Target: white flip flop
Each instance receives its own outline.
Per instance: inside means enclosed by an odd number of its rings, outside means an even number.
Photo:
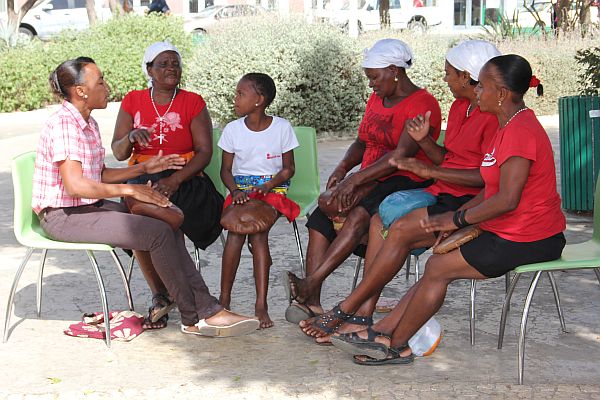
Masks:
[[[182,333],[209,337],[230,337],[239,336],[251,333],[259,328],[260,322],[256,319],[246,319],[230,325],[217,326],[206,323],[205,319],[202,319],[194,325],[198,328],[198,331],[193,331],[187,330],[188,326],[182,324],[181,329]]]
[[[225,325],[217,326],[208,324],[205,319],[201,319],[196,325],[198,327],[200,335],[214,337],[228,337],[239,336],[251,333],[257,330],[261,323],[256,319],[246,319],[230,325]]]

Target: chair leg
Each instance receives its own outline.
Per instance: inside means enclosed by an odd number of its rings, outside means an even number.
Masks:
[[[301,267],[302,275],[304,277],[306,277],[306,269],[301,242],[297,224],[296,220],[292,221],[295,239],[298,250],[299,255],[299,259]]]
[[[600,283],[600,268],[594,268],[594,271],[596,275],[599,285]]]
[[[552,271],[547,271],[547,272],[553,292],[556,306],[562,331],[568,333],[561,305],[560,300],[558,288]]]
[[[200,271],[200,250],[198,247],[194,246],[194,254],[195,258],[194,260],[197,271]]]
[[[355,267],[354,275],[353,278],[353,282],[351,292],[355,290],[356,287],[358,282],[358,278],[361,266],[363,259],[362,257],[357,257],[357,261]]]
[[[104,315],[105,319],[105,333],[106,337],[105,340],[106,346],[110,348],[111,344],[110,316],[108,308],[105,288],[98,264],[92,251],[86,250],[87,254],[90,260],[97,279],[98,284],[100,292],[103,310]]]
[[[528,317],[529,310],[530,306],[533,296],[541,275],[542,271],[537,271],[531,283],[525,302],[521,321],[521,325],[519,334],[518,349],[518,381],[519,385],[523,384],[524,365],[525,349],[525,340],[526,328]]]
[[[502,349],[503,340],[505,329],[507,315],[510,308],[510,301],[516,285],[520,278],[521,274],[516,273],[513,277],[506,293],[505,299],[504,299],[499,330],[498,339],[498,349]]]
[[[411,263],[411,257],[413,257],[409,254],[407,257],[405,265],[405,275],[407,281],[409,279]]]
[[[36,290],[37,288],[36,297],[36,309],[38,318],[42,317],[41,316],[42,294],[42,280],[45,262],[47,253],[47,249],[43,249],[41,254],[39,266],[37,285]]]
[[[114,250],[110,252],[113,259],[114,260],[124,285],[126,297],[127,297],[129,308],[130,311],[134,311],[134,306],[131,293],[129,281],[126,274],[122,264],[119,258]]]
[[[474,345],[475,333],[475,308],[476,286],[476,280],[471,278],[470,299],[470,341],[472,346]]]
[[[28,248],[25,256],[15,275],[9,296],[6,311],[3,338],[3,343],[7,343],[6,342],[8,338],[8,334],[10,323],[10,317],[12,313],[12,308],[15,294],[18,283],[21,277],[22,273],[34,250],[33,248]]]
[[[221,232],[219,238],[220,236],[220,240],[223,248],[225,247],[226,240],[225,236],[223,232]]]
[[[420,274],[420,263],[419,256],[414,256],[415,258],[415,283],[418,282]]]
[[[131,279],[135,261],[136,258],[135,255],[131,255],[130,260],[128,266],[128,271],[127,278],[128,282],[131,282]]]

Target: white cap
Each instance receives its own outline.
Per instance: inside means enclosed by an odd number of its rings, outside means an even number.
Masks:
[[[397,39],[383,39],[378,41],[369,49],[364,49],[364,58],[362,64],[362,68],[385,68],[392,65],[407,69],[411,67],[413,56],[412,51],[407,44]]]
[[[446,56],[446,60],[455,68],[461,71],[467,71],[473,80],[478,81],[478,77],[481,69],[487,61],[501,54],[494,44],[481,40],[465,40],[449,50]]]

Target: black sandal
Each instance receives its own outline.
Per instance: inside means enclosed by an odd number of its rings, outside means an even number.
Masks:
[[[160,320],[165,316],[176,306],[176,303],[172,300],[166,295],[162,293],[158,293],[152,296],[152,306],[149,307],[148,314],[148,318],[152,324],[156,323]],[[166,327],[166,320],[165,325]]]
[[[388,347],[384,344],[374,341],[378,337],[383,337],[389,340],[392,340],[389,336],[375,330],[370,326],[366,327],[367,335],[367,339],[362,338],[355,332],[331,336],[331,342],[335,347],[352,355],[366,355],[375,359],[381,359],[386,357],[388,352]]]
[[[354,314],[347,314],[341,310],[338,303],[329,313],[325,313],[317,317],[311,322],[310,327],[319,330],[323,335],[321,336],[330,335],[336,331],[341,325],[349,320]]]
[[[372,317],[367,317],[352,315],[345,323],[357,325],[367,326],[367,330],[373,325],[373,321]],[[320,346],[332,346],[333,344],[331,340],[334,336],[332,335],[325,336],[319,337],[315,339],[315,343]],[[318,339],[324,338],[329,336],[330,340],[328,341],[319,341]]]
[[[149,317],[145,318],[142,324],[142,328],[145,330],[154,330],[166,328],[167,324],[169,318],[167,313],[163,317],[159,318],[156,322],[152,322]]]
[[[394,348],[388,348],[387,353],[384,357],[379,359],[365,355],[357,355],[353,356],[353,361],[355,364],[371,366],[386,365],[400,365],[409,364],[414,361],[414,354],[411,353],[409,356],[402,356],[399,354],[409,348],[407,344]],[[366,357],[365,359],[357,358],[362,356]]]

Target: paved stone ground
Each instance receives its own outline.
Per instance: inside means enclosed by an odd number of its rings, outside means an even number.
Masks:
[[[371,368],[353,365],[347,355],[331,347],[316,346],[295,327],[284,320],[285,298],[279,276],[287,269],[300,271],[291,226],[280,221],[273,230],[271,245],[274,262],[271,275],[269,302],[276,327],[241,338],[221,339],[190,337],[179,332],[179,315],[173,311],[169,327],[161,331],[147,332],[129,343],[114,342],[109,351],[101,341],[71,338],[62,334],[62,330],[80,318],[82,313],[101,309],[97,285],[85,254],[76,252],[50,252],[46,263],[42,319],[35,317],[35,281],[38,257],[34,256],[24,274],[17,291],[9,342],[0,346],[0,396],[12,399],[31,398],[197,398],[234,399],[295,398],[347,399],[351,398],[406,399],[457,398],[526,399],[565,398],[600,399],[600,312],[600,288],[592,271],[557,273],[569,333],[561,333],[548,281],[544,278],[535,296],[528,326],[525,386],[517,385],[516,339],[521,305],[528,286],[528,279],[522,279],[514,295],[503,350],[496,350],[497,333],[504,285],[502,278],[478,284],[476,344],[470,347],[468,318],[469,282],[457,282],[449,288],[447,300],[437,317],[444,329],[444,339],[433,356],[418,359],[410,366]],[[0,194],[0,305],[4,306],[13,277],[25,251],[16,241],[12,232],[12,189],[9,162],[16,154],[35,149],[39,130],[50,110],[40,110],[32,112],[0,115],[0,182],[5,189]],[[253,313],[254,285],[251,270],[251,256],[245,250],[234,290],[232,309],[242,313]],[[351,258],[326,281],[324,288],[324,306],[331,307],[349,292],[355,259]],[[111,309],[126,309],[126,302],[119,277],[109,257],[99,254],[98,259],[103,271]],[[217,241],[202,256],[202,271],[213,294],[218,292],[221,246]],[[348,141],[319,143],[321,178],[325,179],[348,145]],[[591,217],[569,215],[567,237],[570,244],[587,240],[593,231]],[[132,287],[136,309],[142,313],[149,303],[149,291],[140,273],[135,270]],[[118,104],[111,104],[107,110],[95,111],[108,149]],[[384,291],[386,297],[400,297],[409,286],[402,273]],[[542,121],[557,147],[557,117],[544,117]],[[301,227],[302,240],[306,243],[306,230]]]

